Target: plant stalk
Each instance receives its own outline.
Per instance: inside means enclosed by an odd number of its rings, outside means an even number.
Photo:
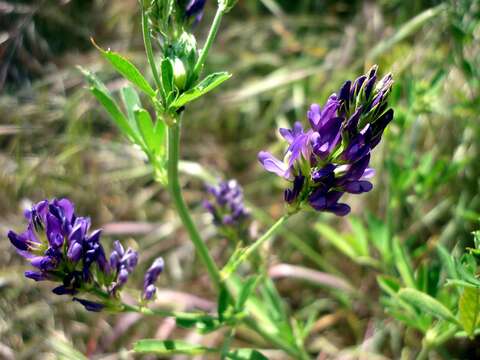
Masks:
[[[168,146],[167,152],[168,160],[167,168],[168,178],[168,187],[174,203],[182,222],[189,234],[199,256],[206,267],[210,277],[216,289],[219,290],[221,286],[221,280],[220,273],[204,242],[203,241],[197,228],[191,217],[188,209],[183,198],[179,181],[178,163],[179,159],[180,123],[180,119],[177,119],[176,123],[168,128],[167,140]]]
[[[217,9],[215,16],[209,31],[206,41],[197,61],[194,68],[194,73],[199,75],[201,71],[208,55],[208,53],[213,43],[217,33],[220,26],[221,21],[224,14],[224,8],[220,5]]]
[[[147,57],[147,60],[151,69],[157,89],[161,89],[162,85],[160,79],[156,66],[153,51],[148,23],[148,21],[145,10],[145,0],[142,0],[141,7],[142,32],[143,34],[144,45]]]
[[[247,248],[244,251],[238,258],[231,266],[227,266],[222,274],[222,278],[227,278],[231,274],[244,262],[253,254],[268,240],[280,229],[290,216],[290,214],[285,214],[274,223],[264,234],[251,245]]]
[[[156,309],[152,309],[144,306],[138,306],[122,303],[122,312],[134,312],[139,313],[150,316],[171,317],[185,319],[194,321],[197,320],[206,319],[210,320],[213,318],[211,315],[199,313],[195,313],[172,311]]]

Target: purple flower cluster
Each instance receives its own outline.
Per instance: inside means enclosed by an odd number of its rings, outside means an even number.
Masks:
[[[258,155],[259,160],[265,169],[278,175],[291,182],[292,186],[284,191],[284,197],[293,212],[297,211],[305,204],[309,204],[314,210],[331,212],[342,217],[351,211],[347,204],[338,202],[344,193],[358,194],[369,191],[374,187],[368,179],[374,175],[373,169],[369,168],[370,154],[380,141],[385,128],[393,118],[393,109],[388,109],[387,101],[393,81],[390,73],[377,82],[377,66],[373,66],[366,74],[359,77],[353,82],[347,80],[336,94],[332,94],[323,107],[313,103],[307,114],[310,128],[305,131],[300,122],[296,122],[292,129],[280,129],[280,134],[289,143],[283,162],[266,151],[261,151]]]
[[[236,226],[240,225],[248,218],[249,214],[244,205],[243,194],[243,190],[236,180],[221,181],[218,186],[207,186],[207,190],[212,196],[213,194],[214,201],[205,200],[203,203],[205,209],[212,214],[214,223],[218,226]]]
[[[100,241],[101,229],[89,233],[90,223],[90,218],[76,216],[73,203],[67,199],[42,200],[24,213],[28,222],[27,229],[19,234],[9,230],[7,235],[19,254],[29,261],[35,270],[25,271],[25,276],[36,281],[49,280],[62,283],[53,289],[54,293],[60,295],[74,295],[81,292],[86,293],[106,289],[104,293],[114,296],[116,292],[127,280],[129,275],[136,266],[138,259],[138,254],[129,248],[126,252],[118,241],[114,243],[114,249],[110,256],[110,261],[107,261],[104,249]],[[102,309],[103,305],[83,299],[73,298],[85,306],[87,310],[98,311]]]

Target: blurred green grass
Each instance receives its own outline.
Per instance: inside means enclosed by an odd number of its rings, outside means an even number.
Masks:
[[[254,209],[263,209],[256,228],[283,212],[281,182],[265,172],[257,165],[256,154],[261,148],[279,152],[276,129],[305,118],[306,107],[313,102],[322,102],[345,81],[378,62],[381,72],[393,71],[395,82],[391,104],[397,115],[372,161],[377,171],[374,192],[350,199],[353,203],[353,221],[320,214],[305,214],[294,219],[268,255],[272,264],[289,263],[329,272],[348,280],[361,295],[354,297],[310,283],[286,278],[277,282],[280,291],[299,318],[319,313],[310,342],[312,348],[327,353],[333,349],[356,350],[368,328],[386,320],[379,303],[374,271],[364,265],[355,263],[313,226],[316,221],[345,235],[357,237],[360,230],[371,243],[383,232],[387,237],[396,234],[417,264],[428,260],[436,243],[441,243],[456,252],[471,243],[470,231],[477,228],[480,215],[479,179],[480,131],[480,1],[331,1],[243,0],[226,18],[207,65],[210,70],[228,70],[235,75],[223,87],[187,109],[182,142],[183,159],[199,163],[213,176],[236,177],[245,188],[246,197]],[[135,1],[110,2],[73,0],[38,6],[35,1],[1,2],[0,15],[9,19],[3,33],[1,73],[0,118],[0,232],[21,228],[23,205],[47,197],[69,196],[76,202],[78,213],[91,215],[94,225],[107,227],[107,244],[119,236],[142,250],[142,266],[159,253],[167,258],[167,269],[160,286],[213,300],[206,279],[169,204],[167,193],[151,180],[150,171],[141,154],[127,144],[85,89],[76,64],[96,70],[113,90],[122,85],[90,45],[88,37],[93,36],[100,45],[124,52],[141,68],[146,69]],[[93,317],[67,301],[50,294],[48,284],[37,285],[21,277],[25,266],[4,236],[0,244],[0,358],[74,358],[68,349],[72,345],[83,354],[127,359],[130,355],[117,353],[122,346],[128,348],[132,341],[166,331],[166,322],[135,322],[133,318],[107,316]],[[419,344],[414,334],[403,335],[403,327],[385,321],[384,340],[379,338],[376,351],[394,358],[399,358],[402,346],[413,350]],[[186,196],[205,235],[213,234],[200,204],[204,184],[197,177],[183,176]],[[202,23],[194,31],[203,40],[213,15],[214,1],[210,1]],[[220,263],[225,261],[224,243],[210,235],[209,244]],[[475,344],[453,344],[456,354],[468,353]],[[45,334],[63,335],[65,342],[48,342]],[[300,252],[298,243],[310,246]]]

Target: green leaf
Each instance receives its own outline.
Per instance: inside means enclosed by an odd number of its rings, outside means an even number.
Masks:
[[[142,137],[146,145],[147,149],[153,152],[154,147],[156,146],[156,142],[153,124],[149,113],[145,109],[137,108],[134,112],[136,123]]]
[[[63,340],[64,337],[58,333],[52,332],[49,338],[48,343],[51,347],[55,355],[55,359],[66,360],[88,360],[88,358],[82,354],[82,353],[75,349],[74,345],[69,342]]]
[[[238,350],[234,350],[227,353],[226,358],[232,360],[268,360],[268,358],[258,351],[253,349],[236,349]]]
[[[122,112],[113,98],[107,93],[96,87],[93,87],[89,89],[92,93],[102,105],[109,114],[123,134],[132,141],[136,143],[140,143],[138,137],[130,125],[127,119]]]
[[[267,311],[272,322],[274,322],[278,330],[278,332],[282,334],[282,337],[290,343],[295,343],[295,338],[288,313],[286,304],[278,292],[273,282],[270,277],[265,277],[260,290],[263,302],[265,303]]]
[[[217,72],[209,75],[205,78],[192,89],[184,93],[177,98],[171,105],[171,106],[175,108],[179,108],[192,101],[202,96],[212,90],[231,77],[231,74],[224,72]]]
[[[253,293],[246,302],[247,312],[253,315],[259,328],[262,328],[262,331],[276,337],[283,335],[278,331],[278,324],[270,319],[268,312],[268,304],[257,296],[256,297]],[[232,274],[226,281],[227,285],[234,297],[238,296],[243,283],[242,279],[235,274]]]
[[[133,87],[129,86],[126,86],[120,89],[120,96],[124,105],[125,109],[127,113],[127,117],[131,124],[136,127],[136,122],[134,112],[135,108],[140,108],[142,107],[140,99],[137,93]]]
[[[480,287],[480,280],[476,276],[476,270],[477,266],[476,263],[475,256],[471,254],[464,254],[460,261],[456,261],[456,269],[459,279],[467,282],[477,287]]]
[[[396,266],[399,273],[406,286],[414,288],[416,285],[413,275],[413,270],[410,262],[404,250],[401,246],[399,242],[398,238],[393,238],[393,253]]]
[[[463,292],[460,298],[459,303],[459,318],[463,328],[470,337],[473,337],[475,330],[477,326],[479,317],[480,309],[480,289],[476,288],[466,287]]]
[[[405,301],[425,312],[431,315],[445,320],[454,323],[458,323],[458,321],[447,307],[434,298],[424,293],[412,288],[404,288],[398,293],[400,298]]]
[[[91,87],[95,87],[99,89],[99,90],[108,94],[110,93],[105,85],[95,74],[88,70],[80,66],[77,66],[77,69],[81,72],[88,82]]]
[[[339,250],[349,257],[353,259],[357,258],[357,254],[355,250],[348,242],[345,238],[334,229],[330,226],[322,223],[315,224],[315,229],[326,239],[334,246]]]
[[[352,217],[349,219],[353,234],[350,237],[349,241],[353,248],[355,249],[356,253],[367,258],[369,255],[368,238],[366,229],[362,223],[358,218]]]
[[[222,323],[224,320],[224,315],[230,304],[231,300],[231,298],[229,292],[225,286],[221,286],[218,299],[218,306],[217,308],[219,319]]]
[[[178,354],[195,355],[199,355],[204,354],[210,352],[217,352],[216,349],[209,348],[202,346],[191,344],[183,341],[175,340],[163,340],[165,341],[154,339],[142,339],[135,343],[133,348],[134,352],[141,353],[153,353],[159,355],[173,355]]]
[[[251,276],[243,283],[239,293],[236,305],[236,310],[238,311],[242,311],[243,307],[244,307],[246,302],[258,283],[258,282],[261,277],[259,276]]]
[[[156,95],[154,90],[136,67],[128,60],[119,54],[118,53],[107,50],[106,51],[101,48],[92,40],[92,42],[96,48],[100,51],[104,58],[125,78],[135,85],[149,96],[153,98]]]
[[[391,296],[395,296],[395,295],[400,289],[400,285],[397,279],[393,278],[394,277],[389,277],[385,275],[381,275],[377,276],[377,281],[381,289]]]
[[[380,253],[382,261],[387,268],[391,264],[392,256],[392,252],[390,248],[390,236],[389,229],[385,222],[371,214],[368,214],[367,218],[368,222],[367,227],[369,230],[369,237],[372,243],[377,249]]]
[[[154,131],[155,143],[153,150],[156,155],[163,155],[165,152],[165,140],[164,142],[166,131],[166,125],[164,121],[158,118],[156,123],[154,127]]]
[[[174,73],[173,66],[170,59],[168,58],[164,58],[161,63],[161,76],[162,88],[164,97],[168,104],[168,98],[173,91],[174,89]]]
[[[90,90],[92,93],[109,114],[120,130],[129,140],[140,145],[141,141],[138,134],[123,113],[113,97],[111,95],[104,83],[91,72],[81,67],[78,67],[90,85]]]
[[[454,260],[452,256],[443,245],[439,244],[437,244],[437,249],[442,265],[445,269],[449,277],[453,279],[458,279],[458,275],[457,274]]]
[[[477,288],[478,286],[471,283],[467,282],[463,280],[453,279],[447,279],[446,286],[454,286],[458,288],[459,287],[464,287]]]
[[[205,317],[197,318],[175,316],[176,325],[183,328],[191,328],[195,327],[200,333],[208,333],[216,330],[222,325],[216,318],[204,316]]]

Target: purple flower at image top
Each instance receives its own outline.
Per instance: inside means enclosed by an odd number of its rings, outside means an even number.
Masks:
[[[72,201],[65,199],[44,200],[34,205],[24,213],[27,223],[25,231],[18,233],[10,230],[7,235],[10,241],[20,255],[30,262],[34,269],[25,272],[25,276],[36,281],[48,280],[61,283],[51,291],[58,295],[74,295],[91,292],[100,291],[108,296],[115,296],[116,291],[127,281],[128,276],[136,266],[139,257],[132,249],[124,250],[121,244],[117,241],[108,261],[101,243],[101,230],[89,231],[91,222],[89,218],[77,216]],[[97,311],[102,309],[103,305],[75,297],[74,299],[85,306],[86,310]]]
[[[249,214],[244,205],[243,190],[236,180],[221,181],[217,186],[207,185],[207,191],[212,195],[213,201],[205,200],[203,203],[204,208],[213,216],[213,220],[215,225],[223,227],[234,227],[242,225],[249,216]]]
[[[203,13],[206,2],[206,0],[187,0],[185,5],[184,6],[185,12],[185,16],[188,20],[193,18],[195,22],[199,22],[203,16]],[[181,1],[184,2],[186,1]]]
[[[291,212],[296,212],[306,205],[318,211],[324,211],[343,216],[350,212],[350,208],[347,204],[339,202],[344,193],[358,194],[372,190],[373,186],[369,180],[374,174],[373,169],[369,168],[370,153],[378,144],[386,127],[393,119],[393,109],[389,108],[387,101],[393,82],[392,75],[388,74],[377,82],[377,66],[373,66],[366,74],[359,77],[353,82],[347,80],[337,93],[332,94],[324,105],[312,104],[307,114],[309,127],[305,129],[300,122],[296,122],[292,129],[280,129],[280,134],[288,144],[283,161],[278,159],[268,152],[262,150],[258,155],[258,159],[264,168],[290,182],[292,186],[284,191],[284,198]]]

